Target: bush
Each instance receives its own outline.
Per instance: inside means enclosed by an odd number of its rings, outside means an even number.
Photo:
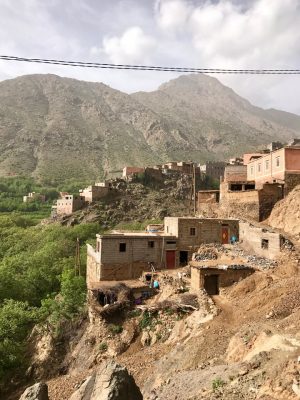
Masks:
[[[106,352],[108,350],[108,346],[106,342],[101,342],[99,345],[99,350],[102,352]]]
[[[122,333],[123,329],[123,327],[119,325],[112,324],[111,323],[108,327],[109,332],[114,335],[116,335]]]
[[[217,391],[218,390],[225,385],[225,382],[219,377],[218,377],[212,381],[212,387],[214,391]]]

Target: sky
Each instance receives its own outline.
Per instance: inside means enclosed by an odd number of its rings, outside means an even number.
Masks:
[[[300,69],[300,0],[64,0],[0,0],[0,54],[24,57],[43,58],[106,63],[118,63],[201,68]],[[38,73],[52,73],[63,76],[90,81],[100,81],[116,89],[129,93],[142,90],[147,91],[155,90],[162,83],[181,75],[176,73],[164,72],[124,71],[103,70],[33,64],[0,60],[0,80],[10,79],[20,75]],[[256,105],[265,108],[275,108],[300,114],[300,75],[282,76],[271,76],[217,75],[216,78]]]

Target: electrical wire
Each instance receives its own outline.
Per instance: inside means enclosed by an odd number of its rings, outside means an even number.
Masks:
[[[295,75],[300,74],[300,69],[233,69],[211,68],[174,67],[151,66],[143,65],[115,64],[90,62],[74,61],[34,58],[0,55],[0,60],[9,61],[13,61],[57,65],[77,67],[88,68],[110,69],[123,70],[157,71],[160,72],[178,72],[182,73],[186,72],[193,73],[224,74],[236,74],[275,75]]]

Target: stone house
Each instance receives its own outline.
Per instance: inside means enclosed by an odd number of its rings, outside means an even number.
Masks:
[[[135,174],[141,173],[144,172],[144,168],[140,167],[129,166],[125,166],[123,169],[122,177],[126,179],[131,176]]]
[[[83,196],[75,195],[69,195],[71,194],[63,196],[61,199],[57,199],[56,205],[52,207],[52,211],[54,215],[69,215],[78,210],[82,208],[85,204],[85,199]]]
[[[108,182],[102,182],[98,183],[95,183],[95,185],[91,185],[84,189],[79,191],[81,197],[84,197],[86,202],[90,203],[96,201],[100,200],[108,194],[110,190],[110,186]]]
[[[283,189],[281,184],[265,184],[259,189],[255,189],[255,185],[254,182],[222,182],[220,185],[220,204],[222,209],[227,210],[228,213],[239,211],[240,214],[246,214],[256,221],[261,221],[268,218],[274,206],[283,196]]]
[[[229,265],[220,265],[220,262],[204,262],[201,264],[193,262],[190,263],[191,269],[191,288],[195,290],[204,289],[210,295],[218,295],[220,288],[229,286],[249,276],[255,272],[254,269],[246,265],[233,265],[229,263]]]
[[[87,282],[96,282],[106,280],[125,280],[134,279],[141,276],[143,271],[149,271],[152,263],[156,269],[172,269],[187,264],[193,253],[202,243],[229,243],[231,235],[238,238],[239,232],[238,220],[229,219],[223,220],[219,219],[215,219],[176,217],[166,217],[164,223],[164,231],[155,233],[150,232],[136,233],[119,233],[113,234],[97,235],[96,246],[95,250],[90,244],[87,249]]]
[[[283,236],[279,233],[269,228],[265,228],[251,224],[247,222],[240,222],[240,243],[243,248],[247,251],[254,252],[256,255],[270,259],[274,259],[280,254],[283,244],[285,240]]]

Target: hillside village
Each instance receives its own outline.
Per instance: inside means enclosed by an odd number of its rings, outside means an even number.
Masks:
[[[94,399],[98,397],[85,397],[90,390],[101,393],[101,374],[94,371],[105,362],[108,376],[118,375],[120,366],[109,360],[125,365],[138,384],[130,383],[134,399],[227,399],[295,399],[300,397],[299,364],[300,340],[285,321],[293,312],[298,313],[299,302],[297,277],[300,259],[300,231],[288,229],[278,223],[277,209],[294,201],[294,216],[298,224],[300,216],[300,139],[295,139],[286,144],[272,142],[266,149],[231,159],[227,162],[212,162],[202,165],[191,162],[170,162],[145,168],[125,166],[121,177],[94,184],[79,191],[78,195],[63,193],[54,206],[48,223],[65,223],[82,211],[90,212],[97,203],[114,201],[115,197],[121,198],[138,179],[163,187],[168,179],[186,184],[174,195],[183,204],[181,214],[160,216],[160,222],[148,224],[144,231],[117,229],[96,236],[96,245],[87,244],[87,263],[86,280],[88,295],[89,318],[83,331],[72,338],[63,362],[67,365],[69,379],[76,386],[69,386],[64,375],[48,380],[50,400],[68,399],[75,387],[80,388],[70,399]],[[213,357],[208,348],[196,358],[191,357],[192,365],[178,350],[191,351],[192,342],[200,340],[198,329],[217,351]],[[50,346],[48,357],[40,359],[38,347],[33,362],[37,377],[43,376],[44,362],[51,360],[54,370],[57,366]],[[170,350],[170,361],[178,369],[162,371]],[[263,305],[263,296],[271,296],[272,291],[275,300],[272,306],[267,302]],[[273,375],[264,370],[287,363]],[[80,387],[77,379],[92,374],[93,383],[89,377]],[[214,188],[200,189],[208,179]],[[284,304],[291,309],[281,315],[279,310]],[[287,334],[281,335],[279,327],[283,323]],[[151,370],[154,377],[153,382],[146,376]],[[177,397],[171,397],[174,388],[178,391]],[[284,285],[291,285],[291,291],[285,291]],[[116,383],[111,382],[109,390],[114,390]],[[245,302],[241,309],[237,308],[240,301]],[[233,325],[226,334],[228,323]],[[255,304],[257,295],[261,305]],[[256,319],[252,329],[251,318]],[[241,335],[239,329],[249,332]],[[244,312],[245,321],[240,321]],[[101,344],[97,351],[96,342]],[[132,379],[129,374],[125,381]],[[214,340],[208,338],[209,332]]]

